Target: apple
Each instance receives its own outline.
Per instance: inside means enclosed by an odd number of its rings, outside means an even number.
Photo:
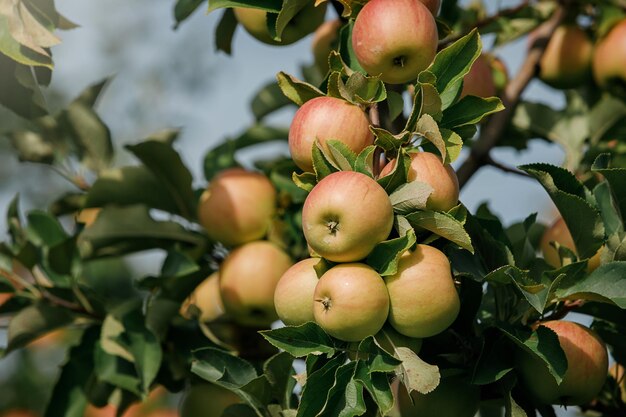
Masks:
[[[480,55],[473,64],[469,72],[465,75],[463,87],[461,94],[461,98],[470,95],[486,98],[489,97],[496,96],[497,92],[492,68],[484,54]]]
[[[218,417],[222,416],[223,411],[231,405],[241,403],[241,399],[231,391],[211,383],[200,383],[192,386],[186,390],[180,406],[180,417]]]
[[[552,87],[560,89],[568,89],[575,88],[585,83],[590,77],[593,46],[589,36],[583,29],[576,25],[565,24],[558,26],[548,42],[540,62],[538,75],[541,80]],[[531,45],[535,40],[536,36],[533,32],[529,37]]]
[[[183,317],[190,318],[190,309],[193,304],[200,312],[198,319],[201,322],[205,323],[213,321],[221,317],[225,314],[222,300],[220,294],[220,289],[219,274],[216,272],[211,275],[196,287],[196,288],[185,301],[181,308],[181,314]]]
[[[396,274],[385,277],[390,300],[389,322],[394,329],[405,336],[421,338],[435,335],[442,332],[454,322],[460,310],[460,300],[454,284],[448,258],[439,250],[431,246],[419,244],[413,252],[407,251],[400,257]]]
[[[263,10],[251,8],[233,8],[234,13],[237,20],[244,28],[248,33],[261,42],[272,45],[288,45],[296,42],[314,31],[324,20],[326,12],[326,3],[323,3],[316,7],[314,2],[308,2],[306,6],[295,15],[289,22],[282,33],[280,42],[274,40],[270,35],[267,25],[267,12]]]
[[[538,400],[547,404],[572,405],[581,405],[590,402],[600,391],[607,377],[608,369],[608,356],[606,346],[595,332],[579,324],[566,321],[550,321],[540,324],[555,332],[567,359],[568,368],[559,386],[550,374],[547,367],[543,361],[527,353],[520,355],[518,359],[517,368],[521,377],[530,393]]]
[[[596,44],[592,62],[593,72],[594,78],[597,84],[606,89],[610,89],[623,95],[626,93],[626,42],[623,41],[626,39],[626,18],[615,25],[610,31],[607,36],[602,39]]]
[[[267,241],[256,241],[241,246],[232,251],[222,263],[220,271],[220,292],[225,311],[235,322],[243,326],[258,327],[267,327],[274,321],[278,319],[274,305],[274,294],[277,283],[281,277],[293,264],[288,254],[275,245]]]
[[[312,148],[316,139],[320,142],[323,149],[327,149],[326,140],[331,139],[339,140],[357,154],[366,147],[373,144],[374,138],[369,128],[369,121],[363,110],[359,107],[341,99],[330,97],[316,97],[303,104],[294,115],[289,132],[289,150],[296,165],[305,171],[313,172],[312,153]]]
[[[311,248],[322,257],[334,262],[352,262],[365,258],[377,244],[387,239],[392,229],[394,216],[392,205],[386,192],[375,180],[363,174],[351,171],[339,171],[326,176],[316,185],[306,198],[302,212],[302,222],[304,235]]]
[[[362,9],[355,20],[352,36],[352,45],[358,62],[370,75],[379,75],[382,81],[392,84],[401,84],[417,79],[418,74],[429,66],[436,55],[438,44],[438,35],[437,26],[433,15],[425,5],[418,0],[371,0]]]
[[[375,334],[381,329],[387,319],[389,308],[389,296],[384,282],[380,275],[370,266],[360,263],[346,263],[337,265],[325,272],[319,280],[314,291],[314,313],[315,321],[329,334],[338,339],[349,342],[356,342]]]
[[[314,61],[321,74],[326,74],[329,70],[329,57],[330,53],[336,45],[342,24],[339,19],[326,21],[318,27],[313,36],[312,45],[312,50],[314,57]]]
[[[266,235],[276,211],[276,190],[267,177],[260,173],[248,171],[238,168],[233,168],[222,171],[211,181],[208,187],[201,195],[198,206],[198,218],[200,223],[206,230],[209,237],[228,246],[234,246],[260,239]]]
[[[433,188],[433,192],[429,197],[426,204],[426,210],[447,211],[458,204],[459,192],[459,185],[457,176],[453,168],[448,164],[443,164],[438,156],[428,152],[410,152],[411,163],[408,172],[408,182],[419,181],[429,184]],[[395,167],[397,162],[394,158],[381,170],[380,178],[390,174]]]
[[[571,234],[563,218],[559,217],[550,227],[545,230],[540,243],[540,247],[546,262],[554,268],[559,268],[562,266],[558,251],[549,242],[557,242],[560,246],[564,246],[571,250],[576,254],[576,248]],[[600,259],[602,248],[601,248],[588,260],[587,271],[591,272],[597,268],[600,264]]]
[[[469,380],[462,376],[456,375],[442,378],[435,390],[427,394],[422,394],[414,391],[411,396],[413,400],[412,403],[405,388],[398,386],[397,394],[400,413],[401,417],[474,417],[478,410],[480,398],[480,387],[470,384]]]
[[[300,325],[310,321],[314,321],[313,306],[314,293],[318,280],[317,271],[313,268],[320,262],[320,258],[307,258],[297,263],[287,270],[280,279],[276,287],[274,295],[274,305],[279,318],[284,324],[294,326]]]

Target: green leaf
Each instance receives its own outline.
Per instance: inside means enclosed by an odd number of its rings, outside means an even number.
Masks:
[[[57,245],[63,242],[69,237],[57,219],[49,214],[39,210],[30,212],[27,216],[28,224],[26,232],[31,242],[38,246],[47,246],[49,247]]]
[[[415,391],[423,394],[427,394],[433,391],[439,384],[441,378],[438,366],[429,364],[424,361],[414,352],[410,349],[405,347],[398,347],[395,352],[402,362],[399,368],[398,374],[403,383],[410,392]]]
[[[456,160],[460,155],[462,148],[463,144],[463,140],[459,134],[454,131],[448,129],[442,128],[440,131],[443,140],[445,144],[446,152],[444,164],[450,164]]]
[[[275,29],[275,33],[270,33],[274,31],[269,32],[276,41],[281,41],[281,39],[283,32],[287,26],[298,13],[308,4],[310,4],[310,0],[284,0],[280,11],[277,16],[275,26],[272,28]]]
[[[616,167],[611,167],[610,162],[611,154],[600,154],[595,160],[592,167],[592,171],[601,173],[606,179],[611,187],[611,190],[623,219],[626,216],[626,168]]]
[[[474,251],[470,237],[465,230],[462,223],[449,214],[444,212],[424,211],[419,211],[405,216],[411,225],[419,230],[425,229],[454,243],[474,254]]]
[[[305,191],[309,192],[313,189],[317,182],[316,176],[314,173],[306,172],[299,174],[293,171],[292,178],[293,182],[300,188]]]
[[[264,364],[263,367],[264,374],[272,388],[274,398],[282,400],[281,406],[285,408],[290,408],[292,400],[292,393],[297,381],[292,377],[295,373],[293,365],[294,358],[287,352],[281,352],[269,358]]]
[[[20,116],[31,119],[48,115],[47,106],[44,98],[39,86],[38,80],[36,79],[30,66],[22,65],[15,62],[10,58],[0,53],[0,71],[3,75],[2,84],[2,88],[0,88],[0,104],[14,112]],[[4,16],[0,15],[0,28],[3,25],[2,20]],[[3,41],[3,36],[0,34],[0,45]]]
[[[84,103],[79,96],[64,111],[61,116],[62,120],[66,123],[71,132],[71,138],[78,149],[78,153],[82,163],[92,170],[98,171],[109,165],[112,159],[113,153],[113,148],[110,130],[100,117],[89,104]]]
[[[475,124],[479,122],[486,116],[503,110],[504,106],[499,98],[495,97],[483,98],[470,95],[464,97],[458,102],[447,108],[443,113],[443,117],[439,125],[444,128],[455,128],[467,125]]]
[[[395,213],[401,214],[405,214],[413,212],[417,210],[421,210],[425,209],[427,201],[434,190],[432,186],[426,183],[418,181],[412,181],[397,188],[389,197]]]
[[[371,253],[368,255],[366,263],[371,266],[382,276],[392,275],[397,273],[398,262],[401,255],[416,243],[415,233],[410,230],[404,236],[379,243],[375,246]]]
[[[17,152],[20,161],[24,161],[37,163],[52,164],[54,161],[54,146],[46,140],[43,135],[29,130],[16,130],[8,133],[8,136],[14,148]]]
[[[6,355],[12,351],[23,347],[30,343],[41,336],[54,330],[69,325],[74,321],[75,317],[68,309],[61,307],[56,307],[44,302],[39,302],[30,306],[26,307],[13,316],[8,326],[8,344],[4,354]]]
[[[140,387],[140,382],[135,369],[132,363],[121,357],[109,354],[102,348],[101,344],[97,344],[94,350],[94,370],[98,379],[101,381],[122,389],[131,393],[138,397],[142,395]]]
[[[343,61],[348,67],[350,70],[358,72],[365,74],[367,73],[361,66],[356,58],[356,56],[352,47],[352,33],[354,25],[354,20],[349,20],[348,24],[345,25],[341,28],[339,36],[339,52]]]
[[[319,181],[332,173],[340,170],[338,166],[334,162],[333,158],[324,151],[321,145],[317,139],[312,147],[312,156],[313,166],[316,176],[317,181]]]
[[[397,119],[403,113],[404,109],[404,100],[403,95],[399,93],[394,91],[387,91],[387,103],[386,103],[388,110],[389,120],[393,121]]]
[[[405,130],[412,132],[416,130],[416,124],[421,117],[427,114],[436,120],[440,120],[442,116],[442,100],[434,85],[430,83],[418,83],[415,88],[415,93],[413,99],[413,104],[411,112],[406,122]],[[429,72],[422,72],[421,75],[428,73]]]
[[[324,408],[316,415],[320,417],[352,417],[362,415],[366,410],[366,406],[363,394],[363,386],[354,380],[354,377],[357,365],[357,361],[352,361],[339,367],[336,371],[334,379],[334,384],[328,392]]]
[[[621,120],[626,116],[626,104],[624,101],[617,98],[607,92],[602,97],[593,107],[589,113],[589,132],[591,135],[590,142],[593,144],[597,144],[606,133]]]
[[[361,341],[358,346],[357,350],[360,354],[357,356],[362,357],[364,353],[365,355],[369,373],[386,373],[395,371],[397,367],[401,364],[401,361],[381,347],[379,345],[375,340],[374,336],[369,336]],[[382,329],[379,333],[383,332]]]
[[[253,98],[251,102],[251,109],[257,121],[261,121],[264,117],[275,111],[293,103],[283,94],[278,82],[272,81],[260,89]]]
[[[303,357],[309,355],[321,355],[325,354],[329,356],[333,355],[336,350],[333,340],[316,324],[312,322],[309,322],[296,327],[289,326],[273,330],[260,331],[260,334],[270,343],[280,349],[284,350],[295,357]]]
[[[510,339],[496,328],[487,328],[483,334],[484,342],[480,356],[476,364],[473,372],[472,383],[476,385],[485,385],[493,383],[501,379],[514,369],[514,356],[510,354],[512,348]]]
[[[367,175],[372,178],[374,177],[373,170],[373,161],[375,153],[376,146],[370,145],[359,153],[355,162],[355,171]]]
[[[328,149],[329,156],[337,167],[343,171],[351,171],[355,169],[356,162],[357,156],[350,148],[341,141],[332,139],[326,141],[326,145]]]
[[[256,8],[272,12],[277,13],[281,10],[282,4],[282,0],[209,0],[208,13],[220,8],[246,7],[251,8]]]
[[[355,379],[366,388],[382,415],[388,415],[394,405],[394,399],[387,374],[379,372],[370,372],[371,370],[365,361],[358,361]]]
[[[410,165],[410,156],[402,147],[396,159],[395,157],[395,165],[390,173],[377,179],[378,184],[382,186],[388,194],[390,194],[399,187],[407,183],[407,172]]]
[[[427,140],[435,146],[439,152],[442,162],[446,160],[447,156],[447,149],[438,125],[436,121],[428,114],[423,114],[417,122],[415,128],[415,133]]]
[[[375,137],[375,145],[380,147],[387,152],[391,151],[395,151],[399,149],[404,144],[408,142],[412,135],[409,131],[404,131],[396,135],[394,135],[390,132],[382,128],[371,126],[370,125],[370,129]]]
[[[24,45],[24,41],[29,38],[24,26],[24,22],[16,9],[15,4],[4,4],[0,19],[0,53],[14,61],[25,66],[43,66],[52,69],[53,65],[50,55],[42,45]],[[7,6],[11,9],[6,10]],[[20,4],[22,8],[25,5]]]
[[[387,92],[384,83],[377,77],[366,76],[359,72],[354,72],[349,77],[346,83],[346,90],[350,93],[352,100],[355,104],[371,104],[380,102],[387,99]]]
[[[276,76],[278,84],[284,96],[299,106],[301,106],[308,101],[314,98],[324,96],[323,92],[314,86],[303,81],[299,80],[295,77],[281,71]]]
[[[200,5],[207,0],[177,0],[174,9],[174,15],[177,25],[188,18]]]
[[[215,37],[215,46],[217,51],[222,51],[228,55],[231,55],[232,51],[232,42],[234,34],[238,24],[237,20],[232,9],[226,9],[222,15],[216,28]]]
[[[626,309],[626,262],[610,262],[599,267],[590,274],[581,280],[567,280],[557,289],[556,294],[560,299],[566,299],[570,298],[579,299],[589,299],[597,301],[612,302],[621,308]]]
[[[547,289],[545,284],[534,281],[527,271],[524,271],[514,266],[507,265],[490,272],[485,278],[485,282],[495,282],[507,285],[511,283],[515,285],[533,308],[542,313],[545,307],[547,299],[546,295],[541,296],[540,293]]]
[[[330,392],[335,382],[335,376],[337,371],[345,362],[345,355],[338,355],[326,363],[319,369],[307,375],[306,384],[303,389],[300,404],[298,408],[297,417],[303,417],[316,416],[326,406],[327,396],[319,393],[325,393]]]

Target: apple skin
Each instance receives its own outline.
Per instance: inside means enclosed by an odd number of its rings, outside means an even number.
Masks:
[[[270,35],[267,29],[267,12],[263,10],[251,8],[233,8],[234,13],[237,20],[251,36],[264,43],[277,46],[292,44],[313,32],[319,26],[323,23],[326,12],[326,2],[315,7],[314,2],[309,2],[287,25],[282,34],[280,42],[275,41]]]
[[[371,0],[365,5],[356,18],[352,35],[352,44],[357,60],[370,75],[380,75],[382,81],[392,84],[401,84],[412,80],[416,80],[419,73],[430,65],[436,54],[438,43],[438,30],[433,15],[425,5],[418,0]]]
[[[201,225],[205,228],[209,238],[229,246],[234,246],[260,239],[267,233],[276,212],[276,191],[269,179],[260,173],[248,171],[238,168],[232,168],[220,172],[211,182],[200,198],[198,206],[198,218]]]
[[[563,218],[559,217],[550,227],[545,230],[540,243],[540,247],[546,262],[554,268],[559,268],[562,266],[558,251],[549,243],[554,241],[576,253],[576,247],[571,234]],[[601,261],[600,259],[602,248],[600,248],[588,261],[587,272],[591,272],[599,266]]]
[[[339,140],[357,154],[366,147],[373,144],[374,137],[369,128],[369,121],[364,111],[359,107],[341,99],[329,97],[316,97],[303,104],[295,114],[290,127],[288,140],[290,153],[296,165],[304,171],[313,172],[312,149],[316,138],[320,143],[323,149],[327,149],[325,140],[332,139]]]
[[[224,410],[231,405],[241,403],[241,399],[237,395],[230,391],[214,384],[206,383],[193,385],[186,391],[180,406],[180,417],[221,417]]]
[[[449,376],[441,379],[440,383],[435,390],[427,394],[423,394],[416,392],[412,392],[413,403],[412,403],[404,387],[398,386],[398,404],[401,417],[474,417],[478,410],[480,398],[480,388],[469,383],[468,379],[461,376]]]
[[[473,64],[469,72],[465,75],[463,87],[461,94],[461,98],[470,95],[484,98],[496,96],[497,92],[492,69],[487,59],[484,55],[480,55]]]
[[[315,321],[329,334],[337,339],[349,342],[361,341],[368,336],[375,335],[382,327],[387,319],[389,308],[389,296],[384,282],[380,275],[370,266],[360,263],[347,263],[337,265],[325,272],[319,280],[314,293],[314,313]]]
[[[193,305],[200,310],[199,321],[205,323],[213,321],[221,317],[225,314],[223,303],[220,294],[220,289],[219,274],[215,272],[197,286],[190,296],[186,299],[181,308],[181,315],[187,318],[190,318],[189,308]]]
[[[363,174],[351,171],[340,171],[331,174],[320,181],[307,196],[302,211],[302,222],[304,235],[311,248],[319,255],[333,262],[353,262],[365,258],[377,244],[387,239],[393,227],[393,208],[386,192],[375,180]]]
[[[385,277],[390,299],[389,322],[394,329],[405,336],[420,338],[429,337],[442,332],[454,322],[460,310],[460,300],[453,281],[448,258],[439,250],[431,246],[419,244],[413,252],[406,252],[400,257],[397,274]]]
[[[239,324],[243,326],[258,327],[267,327],[274,321],[278,319],[274,305],[274,294],[276,286],[281,277],[292,265],[292,261],[289,255],[273,244],[266,241],[256,241],[241,246],[232,251],[222,263],[220,273],[220,293],[226,314]]]
[[[314,267],[320,262],[320,258],[307,258],[295,264],[284,273],[277,285],[274,295],[274,305],[279,318],[284,324],[292,326],[297,326],[310,321],[314,321],[313,309],[315,288],[318,282],[318,277]]]
[[[458,204],[459,192],[459,185],[457,176],[453,168],[448,164],[444,165],[439,157],[429,152],[410,152],[411,163],[408,172],[408,182],[419,181],[429,184],[435,191],[430,195],[426,204],[426,210],[447,211]],[[381,170],[380,177],[383,177],[391,173],[395,167],[397,162],[394,158]]]
[[[569,89],[578,87],[591,79],[591,65],[593,49],[593,44],[585,31],[576,25],[560,25],[554,32],[547,45],[544,53],[540,61],[538,77],[545,83],[554,88],[561,89]],[[532,33],[529,37],[531,45],[536,36]]]
[[[606,347],[601,339],[591,330],[579,324],[566,321],[549,321],[541,324],[557,333],[560,344],[567,358],[568,368],[560,386],[549,373],[547,366],[540,360],[526,353],[519,356],[517,366],[520,375],[530,393],[538,400],[547,404],[572,405],[581,405],[590,402],[600,391],[607,377],[608,369],[608,356]]]
[[[626,93],[626,25],[626,18],[615,25],[606,36],[596,44],[592,61],[593,73],[596,83],[605,89],[617,87],[619,93],[624,94]]]
[[[312,50],[316,67],[318,68],[321,74],[326,74],[329,70],[329,55],[337,41],[342,24],[339,19],[326,21],[318,27],[313,36],[312,45]]]

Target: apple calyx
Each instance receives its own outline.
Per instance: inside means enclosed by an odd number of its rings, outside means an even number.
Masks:
[[[324,312],[329,311],[332,306],[332,300],[328,297],[323,297],[325,298],[315,300],[316,302],[320,302],[323,306],[324,308]]]
[[[393,60],[393,64],[395,67],[399,67],[402,68],[406,65],[404,64],[406,57],[403,55],[402,55],[395,57]]]

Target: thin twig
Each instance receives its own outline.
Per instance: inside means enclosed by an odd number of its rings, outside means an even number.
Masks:
[[[484,163],[490,151],[500,139],[506,127],[509,123],[520,100],[521,95],[536,73],[539,62],[545,50],[547,41],[564,18],[566,14],[567,5],[560,5],[550,19],[536,29],[536,40],[527,54],[526,59],[517,75],[507,86],[502,95],[502,99],[505,109],[493,115],[484,127],[481,135],[474,144],[469,155],[457,172],[460,186],[463,187],[473,175]]]
[[[504,172],[514,174],[522,177],[529,178],[533,178],[524,172],[515,168],[510,167],[499,162],[494,160],[489,154],[485,158],[485,163],[498,169]]]

